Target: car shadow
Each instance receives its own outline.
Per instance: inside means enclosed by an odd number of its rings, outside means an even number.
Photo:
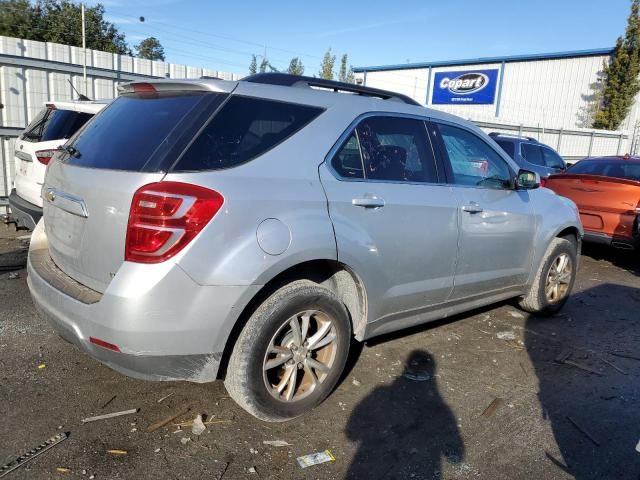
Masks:
[[[582,250],[582,254],[590,257],[596,260],[607,261],[618,267],[630,272],[640,277],[640,252],[632,250],[624,250],[602,245],[587,243],[583,243]]]
[[[640,288],[607,283],[573,294],[561,313],[551,318],[530,317],[526,320],[524,335],[525,347],[538,380],[538,396],[542,409],[543,420],[551,426],[558,450],[551,447],[543,455],[558,468],[578,479],[638,478],[640,471],[640,453],[636,450],[640,435],[640,328],[640,315],[629,315],[630,310],[640,311]]]
[[[436,375],[437,368],[435,358],[424,350],[415,350],[408,356],[403,374],[390,385],[377,387],[355,407],[347,423],[346,432],[348,438],[359,443],[357,451],[346,475],[348,479],[382,478],[389,479],[422,478],[437,479],[442,478],[442,461],[459,464],[464,459],[465,447],[454,415],[439,393]]]

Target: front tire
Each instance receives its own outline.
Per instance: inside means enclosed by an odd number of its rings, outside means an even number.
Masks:
[[[551,243],[537,273],[529,293],[519,300],[520,307],[527,312],[542,316],[549,316],[558,312],[567,301],[574,284],[577,266],[577,247],[575,243],[563,238],[555,238]]]
[[[322,402],[335,387],[345,367],[351,339],[351,326],[348,313],[344,305],[330,289],[306,280],[300,280],[282,287],[265,300],[251,316],[241,332],[230,357],[225,381],[225,385],[231,397],[244,409],[259,419],[266,421],[283,421],[294,418],[310,410]]]

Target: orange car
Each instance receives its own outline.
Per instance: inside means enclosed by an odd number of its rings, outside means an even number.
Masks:
[[[585,232],[584,241],[601,243],[624,249],[640,249],[640,228],[638,219],[640,215],[640,157],[623,157],[597,157],[584,159],[569,168],[566,172],[550,176],[546,181],[544,186],[574,201],[578,207]]]

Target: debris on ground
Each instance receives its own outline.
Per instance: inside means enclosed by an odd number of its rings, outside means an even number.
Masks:
[[[636,450],[639,454],[640,452],[640,440],[639,440],[637,445],[636,446]]]
[[[616,356],[623,358],[631,359],[640,361],[640,357],[635,356],[624,353],[616,352],[609,352],[611,355]]]
[[[198,436],[202,434],[206,429],[206,427],[204,423],[203,422],[202,415],[198,414],[195,418],[192,423],[193,423],[191,431],[194,435]]]
[[[192,440],[190,439],[192,438],[187,437],[183,437],[181,440],[181,442],[184,446],[185,445]]]
[[[258,451],[255,449],[251,447],[250,450],[249,448],[250,453],[254,454],[258,454]]]
[[[305,455],[297,458],[297,461],[301,468],[306,468],[315,465],[327,462],[334,462],[336,459],[328,448],[326,451],[320,452]]]
[[[503,399],[499,398],[495,398],[485,409],[482,413],[481,416],[487,417],[491,417],[495,412],[502,404],[503,403]]]
[[[509,313],[513,318],[517,318],[520,319],[524,318],[524,315],[522,313],[515,311],[509,311]]]
[[[46,364],[44,363],[42,363],[37,366],[38,369],[42,369],[46,368]]]
[[[0,466],[0,479],[10,472],[22,466],[37,456],[45,452],[68,438],[70,433],[65,432],[64,433],[60,433],[50,438],[44,442],[20,456],[15,460],[4,465]]]
[[[101,420],[109,419],[121,416],[138,413],[139,411],[138,407],[137,409],[133,409],[116,412],[111,413],[92,417],[85,418],[81,420],[82,424]]]
[[[119,449],[109,449],[108,448],[107,453],[115,455],[127,455],[128,453],[128,451]]]
[[[173,392],[169,394],[164,396],[157,401],[157,403],[161,403],[165,400],[173,395],[174,395],[175,392]]]
[[[417,371],[408,371],[401,375],[405,378],[415,382],[424,382],[430,380],[432,376],[428,372],[423,370]]]
[[[602,357],[599,358],[605,363],[613,368],[620,373],[624,375],[628,375],[628,372],[620,368],[611,362],[606,359]]]
[[[516,336],[514,332],[510,331],[504,331],[502,332],[498,332],[496,335],[498,339],[503,340],[516,340]]]
[[[255,467],[249,467],[247,471],[249,472],[247,473],[257,473],[257,471]]]
[[[9,272],[8,278],[9,280],[13,280],[21,278],[20,277],[20,273],[16,272],[11,272],[10,274]]]
[[[355,386],[360,386],[361,384],[362,383],[358,380],[354,378],[352,381],[352,384]]]
[[[207,426],[214,424],[225,423],[232,423],[232,421],[230,420],[208,420],[203,422],[204,425]],[[174,423],[173,426],[180,428],[185,428],[192,427],[194,423],[194,421],[186,421],[188,422]]]
[[[146,430],[147,433],[151,433],[168,424],[179,417],[184,415],[190,411],[190,407],[188,407],[173,415],[172,415],[149,426]]]
[[[62,473],[70,473],[71,471],[72,470],[67,468],[61,467],[57,467],[56,470],[57,472]]]
[[[283,440],[267,440],[263,441],[263,444],[276,447],[281,447],[290,446],[292,445]]]
[[[602,373],[587,366],[575,361],[570,359],[572,355],[571,351],[564,349],[554,360],[554,364],[564,365],[568,365],[590,373],[602,376]]]
[[[117,398],[117,395],[113,395],[107,402],[102,405],[101,409],[103,409],[107,406]]]
[[[566,418],[573,426],[590,440],[595,445],[599,447],[601,445],[600,444],[591,434],[578,424],[575,420],[568,416],[566,416]]]

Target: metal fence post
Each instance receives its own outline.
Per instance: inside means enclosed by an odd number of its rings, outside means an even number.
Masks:
[[[620,155],[620,153],[622,145],[623,138],[623,134],[621,131],[619,138],[617,149],[617,155]]]
[[[556,151],[560,151],[564,129],[562,128],[561,128],[558,134],[558,139],[556,149]]]
[[[523,124],[520,124],[519,126],[518,133],[519,131],[519,136],[522,137],[523,129]]]
[[[591,156],[593,144],[595,132],[593,130],[591,133],[589,145],[588,152],[587,156],[589,157]]]

